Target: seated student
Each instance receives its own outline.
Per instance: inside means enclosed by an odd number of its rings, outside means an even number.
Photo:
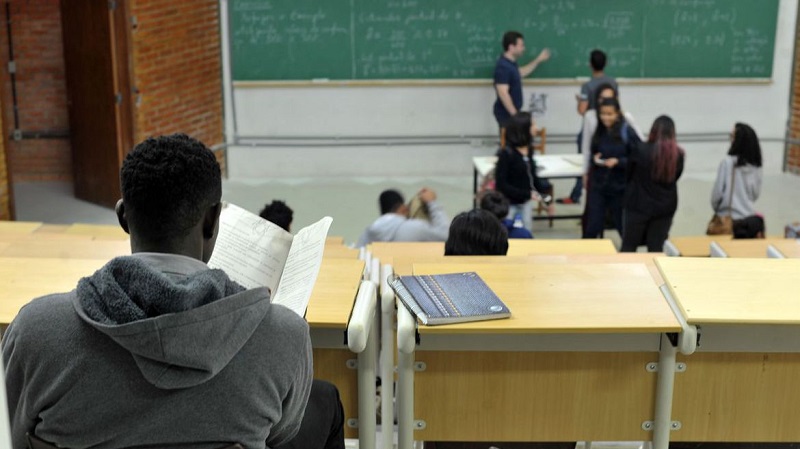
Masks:
[[[278,200],[273,200],[271,203],[266,205],[260,212],[260,217],[275,224],[288,232],[291,232],[291,224],[293,220],[293,210],[287,206],[285,202]]]
[[[443,241],[447,239],[449,222],[449,218],[443,208],[436,200],[436,193],[432,190],[424,188],[417,195],[427,207],[427,211],[430,221],[421,219],[409,218],[409,210],[402,195],[397,190],[387,190],[381,193],[379,201],[381,216],[364,231],[357,242],[357,247],[362,247],[377,241],[403,241],[407,242],[420,241]]]
[[[508,238],[513,239],[528,239],[533,238],[531,232],[524,227],[521,216],[513,219],[507,218],[509,210],[509,204],[508,200],[502,193],[495,191],[487,191],[481,199],[480,208],[489,212],[496,216],[501,222],[508,232]]]
[[[27,433],[61,447],[77,449],[90,447],[105,448],[192,443],[200,447],[216,447],[235,442],[249,448],[282,447],[298,435],[312,385],[312,355],[308,324],[284,306],[271,304],[267,288],[246,290],[221,271],[206,266],[214,248],[219,224],[221,189],[220,166],[207,146],[183,134],[146,139],[125,157],[121,170],[122,198],[115,208],[121,227],[130,234],[132,255],[113,259],[95,273],[81,280],[74,291],[37,298],[21,309],[1,340],[14,448],[25,448]],[[315,424],[317,435],[328,431],[322,423]]]
[[[759,215],[752,215],[739,220],[733,220],[732,224],[733,236],[734,239],[763,239],[765,236],[765,223],[763,218]]]
[[[450,227],[448,239],[445,243],[445,256],[458,255],[474,256],[485,255],[506,255],[508,248],[508,237],[506,229],[495,215],[483,209],[475,209],[467,212],[463,212],[455,217]]]

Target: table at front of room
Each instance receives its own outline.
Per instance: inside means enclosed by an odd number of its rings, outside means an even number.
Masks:
[[[534,155],[534,159],[537,165],[537,176],[546,179],[554,179],[577,178],[583,176],[583,157],[579,154],[571,154],[569,155]],[[492,171],[495,167],[497,160],[497,156],[482,156],[473,158],[473,197],[477,198],[478,189],[480,180]],[[545,218],[559,219],[580,218],[582,215],[557,215]],[[473,207],[478,207],[476,200],[473,200]]]
[[[679,332],[681,328],[644,263],[602,264],[497,263],[485,264],[414,263],[414,275],[476,271],[513,312],[510,319],[437,326],[418,326],[419,345],[414,345],[414,325],[402,305],[398,310],[399,385],[398,390],[400,449],[408,449],[411,440],[434,441],[476,441],[493,442],[651,440],[657,415],[656,392],[670,387],[671,376],[664,376],[649,367],[657,366],[665,333]]]
[[[800,438],[797,405],[800,401],[800,389],[797,385],[800,374],[800,304],[798,290],[800,283],[800,259],[658,258],[657,263],[672,297],[689,326],[698,328],[699,344],[692,355],[677,355],[677,363],[685,369],[675,375],[672,417],[675,429],[671,434],[671,441],[713,442],[799,442]]]

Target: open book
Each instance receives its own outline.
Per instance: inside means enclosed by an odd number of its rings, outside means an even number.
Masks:
[[[276,225],[250,212],[230,203],[224,203],[220,218],[219,231],[214,250],[208,264],[212,268],[222,269],[233,280],[247,288],[266,287],[270,289],[272,303],[285,305],[303,318],[321,265],[327,234],[333,219],[328,216],[311,225],[302,229],[295,236]]]
[[[448,274],[393,277],[389,284],[403,304],[425,325],[433,325],[506,318],[510,317],[511,313],[507,307],[475,272]]]

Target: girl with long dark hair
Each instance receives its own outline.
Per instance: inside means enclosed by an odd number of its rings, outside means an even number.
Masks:
[[[663,250],[663,245],[667,238],[678,203],[677,182],[683,171],[685,153],[676,140],[675,124],[670,117],[663,115],[654,120],[647,142],[640,144],[633,148],[628,158],[627,181],[624,202],[624,220],[621,252],[635,252],[639,245],[646,245],[649,252],[659,252]]]
[[[758,138],[754,130],[748,125],[741,123],[736,123],[731,138],[731,144],[727,157],[722,160],[719,166],[717,178],[712,191],[711,204],[716,216],[730,216],[734,221],[756,214],[754,203],[759,196],[762,182],[762,155]]]

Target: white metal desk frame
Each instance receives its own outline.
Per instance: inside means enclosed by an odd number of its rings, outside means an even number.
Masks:
[[[482,350],[559,351],[591,350],[601,352],[646,350],[660,353],[658,363],[649,363],[647,370],[658,371],[654,417],[653,421],[647,421],[642,424],[643,429],[653,431],[653,449],[668,449],[670,431],[679,429],[681,424],[671,420],[673,390],[676,370],[681,370],[676,361],[677,353],[692,354],[697,346],[698,332],[696,326],[689,326],[676,304],[669,294],[665,285],[660,288],[682,329],[680,334],[660,334],[656,340],[653,334],[534,334],[507,336],[503,335],[481,335],[475,338],[462,334],[456,337],[461,346]],[[399,301],[397,305],[398,323],[397,339],[398,351],[398,382],[397,391],[398,413],[398,449],[412,449],[414,441],[413,430],[425,428],[425,423],[414,419],[414,373],[417,368],[414,361],[417,342],[417,321]],[[428,349],[453,349],[453,341],[448,341],[448,335],[425,335],[425,344]]]

